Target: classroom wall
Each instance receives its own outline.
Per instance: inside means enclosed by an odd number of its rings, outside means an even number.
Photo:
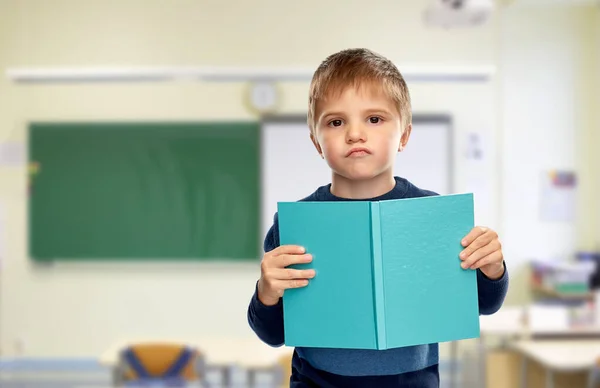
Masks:
[[[598,76],[597,48],[600,44],[596,32],[598,7],[569,7],[562,5],[549,7],[515,5],[503,11],[501,23],[501,42],[499,53],[502,76],[501,93],[503,97],[501,107],[502,191],[501,214],[504,250],[513,270],[513,276],[508,302],[523,302],[529,300],[527,262],[536,258],[572,258],[574,249],[592,249],[598,247],[599,237],[596,226],[598,174],[593,165],[597,132],[594,122],[599,90],[595,87]],[[574,222],[545,222],[540,219],[541,173],[553,169],[576,170],[579,179],[577,217]]]
[[[592,33],[595,37],[594,45],[590,51],[589,55],[593,58],[591,76],[589,80],[590,96],[590,104],[592,105],[590,121],[592,129],[590,134],[587,154],[590,155],[589,162],[589,169],[591,176],[590,201],[585,202],[589,204],[589,210],[592,215],[592,223],[588,226],[591,237],[592,248],[600,251],[600,204],[597,200],[597,193],[600,193],[600,166],[600,155],[597,151],[597,148],[600,143],[600,112],[596,108],[600,103],[600,7],[597,7],[593,15],[593,23],[594,27]]]
[[[597,39],[596,44],[596,69],[600,68],[600,8],[596,12],[596,23],[595,21]],[[597,215],[595,218],[596,222],[592,229],[596,231],[596,246],[600,246],[600,203],[597,201],[593,201],[596,205],[596,210],[595,214]],[[594,110],[596,114],[595,120],[596,130],[594,131],[595,137],[592,144],[600,144],[600,113],[598,110]],[[600,102],[600,74],[596,71],[596,93],[593,101]],[[596,171],[600,170],[600,154],[596,152],[592,153],[596,156]],[[596,193],[600,192],[600,179],[595,180],[594,192]]]
[[[597,105],[600,101],[600,72],[596,69],[600,69],[600,7],[595,12],[596,16],[596,20],[594,24],[596,28],[596,34],[595,57],[596,59],[594,69],[596,80],[594,90],[596,91],[592,97],[592,103]],[[590,151],[596,160],[592,159],[593,164],[592,171],[600,171],[600,153],[594,152],[596,146],[600,144],[600,111],[593,109],[595,116],[593,120],[595,129],[593,130],[592,139],[589,146]],[[595,204],[594,219],[595,223],[589,226],[590,228],[595,235],[595,248],[600,250],[600,203],[595,200],[591,202]],[[593,193],[600,193],[600,178],[597,173],[591,175],[596,178],[592,189]]]
[[[345,47],[366,46],[383,53],[398,62],[418,63],[491,64],[495,57],[493,24],[480,29],[449,32],[425,29],[419,20],[424,1],[373,3],[367,12],[358,3],[309,1],[301,2],[236,2],[236,11],[228,2],[164,1],[81,2],[74,0],[48,2],[7,0],[11,12],[0,14],[0,25],[6,24],[10,38],[1,49],[7,54],[0,66],[66,66],[114,64],[137,65],[268,65],[315,66],[327,55]],[[9,239],[8,256],[1,271],[0,344],[3,355],[23,354],[34,356],[96,356],[113,341],[122,337],[152,335],[199,337],[208,335],[233,336],[253,335],[246,322],[246,308],[259,272],[259,261],[247,265],[103,264],[91,265],[59,264],[49,267],[34,266],[26,256],[26,205],[24,168],[0,168],[0,198],[8,212]],[[187,120],[252,118],[242,104],[242,84],[37,85],[16,86],[0,80],[9,104],[0,116],[0,137],[21,143],[26,141],[25,124],[30,120]],[[415,112],[451,113],[455,116],[457,145],[468,131],[482,133],[492,141],[495,130],[493,85],[411,85]],[[305,113],[307,97],[307,84],[284,84],[282,113]],[[496,165],[492,146],[484,169],[491,177]],[[478,217],[489,225],[496,222],[493,208]],[[457,182],[462,183],[462,160],[457,156]]]
[[[451,113],[455,120],[457,149],[455,179],[458,192],[469,187],[471,176],[461,153],[467,133],[476,132],[484,136],[487,154],[481,171],[489,187],[491,208],[478,215],[478,222],[498,228],[504,236],[507,258],[518,280],[526,259],[550,238],[550,246],[561,252],[577,241],[575,229],[582,230],[581,245],[594,238],[586,230],[593,222],[553,227],[539,224],[527,203],[506,203],[514,201],[534,201],[534,188],[511,190],[515,185],[526,184],[540,167],[576,166],[572,120],[582,121],[588,110],[572,112],[582,99],[570,87],[574,72],[589,67],[576,51],[573,61],[563,56],[568,47],[577,46],[593,21],[585,10],[552,10],[509,13],[482,28],[447,31],[426,29],[421,23],[420,12],[426,1],[371,3],[368,13],[359,3],[337,1],[328,3],[312,0],[291,3],[274,1],[236,2],[236,10],[227,2],[136,0],[104,2],[4,0],[0,14],[0,67],[35,66],[156,65],[315,65],[328,54],[345,47],[368,46],[400,63],[499,64],[502,72],[490,84],[410,85],[415,112]],[[58,356],[96,356],[113,341],[122,337],[150,335],[201,337],[206,335],[235,336],[253,335],[246,324],[246,307],[259,273],[258,263],[240,264],[57,264],[53,266],[35,266],[26,255],[26,179],[24,166],[0,166],[0,208],[4,208],[7,241],[0,271],[0,351],[3,355]],[[251,118],[242,103],[243,84],[36,85],[16,86],[0,78],[0,141],[24,144],[29,120],[189,120]],[[283,84],[283,113],[303,113],[306,108],[306,84]],[[511,290],[510,302],[526,299],[524,281]],[[549,50],[541,60],[527,50],[541,45]],[[547,102],[549,90],[560,108],[551,110],[538,101]],[[551,21],[554,44],[543,33]],[[532,231],[542,230],[546,238],[530,237]],[[530,117],[529,105],[542,124]],[[533,157],[532,148],[542,161]]]

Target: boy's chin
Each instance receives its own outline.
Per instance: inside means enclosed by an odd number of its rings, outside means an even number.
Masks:
[[[382,172],[364,170],[366,171],[344,171],[336,172],[336,174],[350,181],[365,181],[373,179],[382,174],[380,173]]]

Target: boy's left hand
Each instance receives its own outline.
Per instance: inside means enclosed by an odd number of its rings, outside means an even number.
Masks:
[[[462,269],[480,269],[489,279],[498,279],[503,276],[504,272],[503,256],[502,249],[497,233],[491,229],[486,227],[476,227],[471,230],[469,234],[462,239],[461,244],[465,249],[460,253],[461,265]]]

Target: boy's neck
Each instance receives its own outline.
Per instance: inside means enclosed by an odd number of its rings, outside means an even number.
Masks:
[[[381,196],[389,192],[395,187],[396,183],[392,172],[388,172],[377,176],[367,180],[351,180],[335,173],[332,174],[331,194],[339,198],[352,199],[367,199]]]

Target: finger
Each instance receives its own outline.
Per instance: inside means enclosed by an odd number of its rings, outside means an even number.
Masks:
[[[274,268],[284,268],[294,264],[303,264],[308,263],[312,261],[312,255],[308,254],[304,254],[300,255],[296,254],[284,254],[281,255],[270,257],[268,262],[268,266]]]
[[[459,257],[464,260],[466,259],[477,250],[487,245],[497,237],[495,233],[491,231],[488,231],[478,237],[472,242],[460,253]]]
[[[284,269],[275,269],[270,272],[269,275],[272,279],[277,280],[283,280],[304,279],[309,279],[315,277],[315,272],[313,269],[301,270],[287,268]]]
[[[500,251],[500,244],[496,239],[486,245],[478,249],[464,259],[460,258],[465,261],[462,262],[461,267],[466,269],[471,267],[480,260],[496,251]]]
[[[305,253],[305,248],[301,246],[297,245],[282,245],[278,247],[269,252],[272,256],[275,256],[285,254],[301,254]]]
[[[495,263],[501,263],[503,259],[503,256],[501,251],[494,251],[494,252],[478,261],[472,266],[471,265],[471,269],[477,269],[482,267],[483,266]]]
[[[488,231],[488,228],[477,226],[479,227],[475,227],[462,239],[461,244],[462,246],[466,247],[469,245],[479,237]]]
[[[298,288],[304,287],[308,285],[308,280],[304,279],[295,279],[293,280],[285,280],[277,281],[274,283],[275,287],[276,287],[281,290],[289,289]]]

